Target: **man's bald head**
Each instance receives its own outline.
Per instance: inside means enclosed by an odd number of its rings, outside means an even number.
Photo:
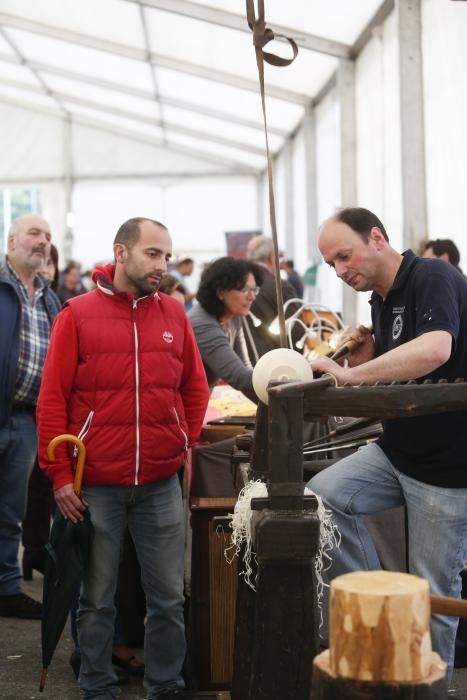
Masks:
[[[34,226],[45,232],[51,238],[49,223],[44,218],[36,214],[26,214],[15,219],[11,224],[8,237],[17,235],[25,231]]]
[[[323,223],[321,228],[321,232],[326,231],[329,223],[335,222],[345,224],[349,227],[367,243],[369,241],[371,232],[373,228],[378,228],[384,238],[388,243],[389,239],[383,223],[374,213],[367,209],[360,207],[348,207],[340,210]]]

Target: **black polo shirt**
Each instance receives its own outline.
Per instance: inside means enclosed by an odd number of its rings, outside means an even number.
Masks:
[[[374,293],[370,299],[376,351],[378,356],[427,332],[443,330],[451,334],[453,341],[451,357],[446,363],[428,375],[417,380],[421,382],[428,378],[437,381],[442,378],[452,381],[461,377],[467,382],[467,283],[464,277],[450,264],[442,260],[419,258],[410,250],[404,253],[402,262],[390,291],[385,299]],[[422,482],[447,487],[467,488],[467,410],[426,416],[389,420],[385,422],[384,431],[379,443],[392,464],[400,471]]]

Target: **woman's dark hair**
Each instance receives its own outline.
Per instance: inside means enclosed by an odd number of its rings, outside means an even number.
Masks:
[[[159,287],[159,291],[163,292],[169,295],[171,295],[174,291],[178,291],[186,296],[187,291],[184,285],[174,276],[167,272],[163,277]]]
[[[377,216],[368,209],[357,207],[350,207],[339,210],[335,216],[335,220],[346,224],[354,231],[361,236],[366,243],[368,243],[371,230],[374,227],[379,228],[385,240],[389,241],[388,236],[383,224]]]
[[[436,239],[436,240],[428,240],[424,246],[425,251],[432,247],[433,253],[436,257],[440,257],[444,254],[447,254],[449,262],[455,267],[459,267],[460,258],[460,254],[458,249],[454,242],[450,239]]]
[[[225,313],[225,306],[222,300],[218,296],[218,290],[240,290],[245,286],[247,277],[250,273],[254,276],[257,287],[260,286],[263,280],[263,274],[261,268],[256,264],[248,260],[234,258],[232,257],[222,257],[210,263],[205,269],[202,274],[199,288],[196,297],[198,301],[205,310],[217,318],[219,318]]]
[[[60,273],[59,272],[59,259],[58,250],[54,244],[51,244],[50,251],[50,258],[55,267],[54,276],[50,283],[50,288],[55,292],[57,291],[59,280]]]
[[[64,276],[65,275],[76,269],[80,269],[80,264],[77,262],[72,260],[67,263],[67,264],[63,271]]]

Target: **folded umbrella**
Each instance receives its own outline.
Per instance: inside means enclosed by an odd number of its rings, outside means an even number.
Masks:
[[[49,556],[46,565],[43,588],[43,607],[41,633],[42,641],[42,657],[43,669],[41,674],[39,691],[43,692],[47,678],[48,669],[71,608],[79,595],[81,584],[90,552],[93,530],[89,513],[87,509],[82,520],[74,523],[64,518],[60,511],[57,511],[51,531],[49,543],[46,548]],[[53,461],[56,446],[65,441],[71,442],[77,447],[78,455],[74,484],[74,492],[80,497],[86,453],[85,445],[79,438],[69,434],[63,434],[53,439],[48,445],[48,458]]]

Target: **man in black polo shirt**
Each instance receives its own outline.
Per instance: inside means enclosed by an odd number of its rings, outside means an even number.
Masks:
[[[341,550],[334,550],[330,578],[352,570],[379,569],[380,562],[362,516],[406,504],[408,517],[410,573],[428,578],[432,594],[461,597],[461,574],[467,555],[467,410],[436,415],[385,421],[383,437],[314,477],[308,486],[321,495],[332,510],[342,537]],[[443,260],[418,258],[410,249],[401,255],[389,245],[387,234],[381,221],[367,209],[349,208],[341,211],[324,223],[320,233],[319,248],[326,262],[335,269],[337,276],[358,292],[372,290],[371,307],[373,334],[361,326],[348,334],[361,343],[349,358],[349,367],[343,368],[326,357],[311,363],[314,370],[332,373],[340,385],[409,380],[467,378],[467,282],[457,270]],[[432,619],[433,645],[452,670],[457,619],[437,616]]]

